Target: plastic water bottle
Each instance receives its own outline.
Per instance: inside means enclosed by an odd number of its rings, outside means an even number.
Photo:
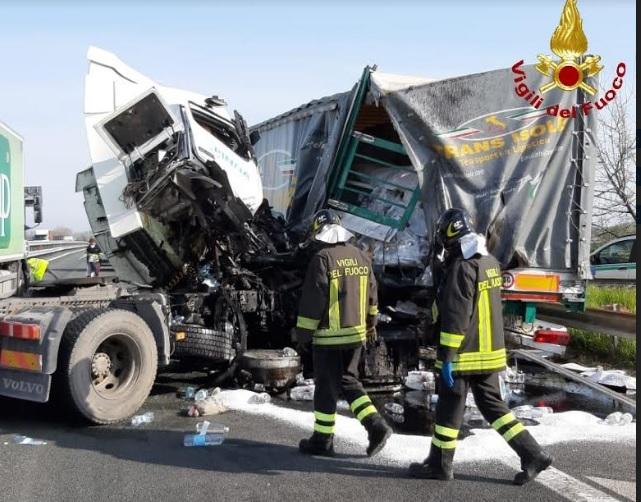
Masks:
[[[196,425],[197,434],[185,434],[183,441],[183,445],[187,447],[198,446],[209,446],[222,444],[225,438],[225,434],[229,431],[228,427],[222,424],[212,424],[207,420]]]
[[[195,393],[194,398],[195,401],[200,401],[205,399],[208,397],[208,393],[206,389],[200,389]]]
[[[206,434],[187,434],[184,436],[183,445],[187,447],[198,446],[206,446],[219,445],[223,443],[225,435],[221,433],[208,433]]]
[[[154,412],[146,412],[145,414],[133,416],[131,420],[131,425],[136,426],[143,425],[141,424],[149,423],[153,422],[154,418]]]
[[[193,399],[196,391],[195,387],[189,386],[185,388],[184,388],[182,392],[182,397],[186,399]]]

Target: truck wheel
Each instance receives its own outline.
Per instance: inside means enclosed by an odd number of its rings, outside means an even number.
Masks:
[[[96,309],[82,313],[68,324],[61,341],[57,374],[61,396],[79,415],[96,424],[108,424],[123,420],[137,411],[148,396],[155,379],[157,367],[157,348],[152,332],[144,320],[130,311],[119,309]]]

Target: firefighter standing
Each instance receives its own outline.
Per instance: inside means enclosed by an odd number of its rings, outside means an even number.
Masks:
[[[372,456],[382,449],[392,432],[369,398],[358,378],[358,367],[362,348],[368,336],[375,335],[375,322],[378,311],[377,288],[370,258],[365,252],[347,242],[354,236],[343,227],[337,214],[331,210],[322,210],[315,215],[312,223],[311,238],[321,249],[312,256],[308,266],[299,307],[296,330],[300,349],[312,340],[315,381],[314,406],[314,431],[311,438],[300,441],[299,450],[304,453],[330,456],[334,455],[333,438],[335,427],[337,401],[341,392],[349,403],[352,411],[368,432],[369,444],[367,450],[368,456]]]
[[[500,290],[502,281],[499,263],[485,249],[485,239],[473,231],[469,216],[463,209],[449,209],[443,213],[437,224],[436,240],[445,252],[444,277],[437,294],[440,328],[440,341],[437,354],[436,368],[440,370],[439,395],[435,418],[435,424],[429,457],[422,463],[410,464],[410,475],[414,477],[448,480],[453,479],[452,464],[460,427],[462,423],[467,392],[471,389],[477,406],[484,417],[521,458],[521,471],[514,477],[514,484],[525,484],[552,464],[552,459],[510,411],[501,398],[498,373],[506,367],[506,358]]]

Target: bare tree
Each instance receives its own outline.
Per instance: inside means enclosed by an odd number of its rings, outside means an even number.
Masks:
[[[599,125],[596,147],[597,163],[595,180],[594,219],[594,226],[603,233],[609,234],[613,237],[619,237],[618,233],[636,222],[636,134],[635,125],[630,116],[630,106],[635,106],[635,98],[633,94],[620,93],[600,112]]]

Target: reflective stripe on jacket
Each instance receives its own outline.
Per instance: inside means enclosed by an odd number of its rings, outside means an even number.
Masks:
[[[370,258],[365,252],[350,244],[340,243],[324,247],[313,256],[308,267],[303,287],[299,308],[296,329],[299,341],[308,341],[311,337],[315,346],[334,347],[359,346],[365,342],[367,329],[374,325],[378,311],[377,288]]]
[[[437,302],[440,320],[440,337],[436,367],[441,368],[443,361],[452,361],[454,372],[469,374],[490,373],[503,370],[506,365],[506,354],[503,327],[502,306],[500,292],[502,281],[500,266],[496,259],[490,255],[482,256],[477,255],[465,261],[461,256],[456,257],[445,272],[444,284],[439,292]]]

